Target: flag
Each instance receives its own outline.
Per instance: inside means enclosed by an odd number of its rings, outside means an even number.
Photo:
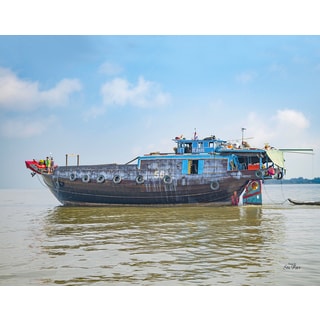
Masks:
[[[194,133],[194,139],[193,137],[194,140],[198,140],[198,135],[197,137],[196,129]]]

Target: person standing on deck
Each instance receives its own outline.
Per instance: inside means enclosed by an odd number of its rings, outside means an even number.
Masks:
[[[45,163],[47,171],[49,174],[51,171],[51,159],[50,161],[49,157],[46,157]]]
[[[53,172],[54,166],[54,161],[52,155],[50,158],[50,166],[51,172]]]
[[[233,206],[238,206],[239,202],[239,198],[237,192],[238,191],[234,191],[233,195],[231,197],[231,202]]]

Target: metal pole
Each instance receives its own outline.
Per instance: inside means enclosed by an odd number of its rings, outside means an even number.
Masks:
[[[241,145],[243,148],[244,136],[244,131],[247,129],[245,128],[240,129],[242,130],[242,141]]]

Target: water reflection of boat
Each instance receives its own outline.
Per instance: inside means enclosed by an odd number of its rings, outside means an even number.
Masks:
[[[320,206],[320,201],[300,201],[294,200],[289,198],[288,201],[293,204],[296,205],[313,205]]]
[[[60,206],[51,211],[45,218],[44,229],[45,238],[41,243],[42,250],[50,257],[54,258],[56,268],[46,282],[62,285],[98,284],[107,285],[180,285],[184,284],[199,285],[225,285],[229,284],[240,285],[273,284],[275,265],[275,258],[279,253],[278,249],[283,237],[283,215],[276,215],[270,220],[270,212],[264,214],[262,206],[224,207],[183,206],[159,207],[72,207]]]

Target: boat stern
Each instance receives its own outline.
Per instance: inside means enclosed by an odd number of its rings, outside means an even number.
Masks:
[[[244,205],[262,205],[262,180],[250,180],[247,184],[244,190],[240,196],[240,203]]]

